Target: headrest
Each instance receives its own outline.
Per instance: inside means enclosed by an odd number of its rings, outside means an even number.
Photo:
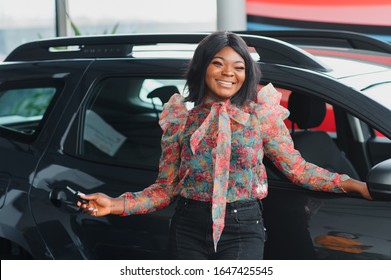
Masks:
[[[152,98],[156,97],[160,99],[162,101],[162,105],[163,104],[167,103],[172,95],[179,92],[178,88],[175,86],[164,86],[155,89],[148,94],[147,97],[148,98]]]
[[[323,101],[318,98],[293,92],[292,92],[289,98],[288,104],[288,108],[290,112],[289,120],[297,124],[300,129],[308,129],[316,127],[320,125],[324,119],[326,112],[326,105]]]

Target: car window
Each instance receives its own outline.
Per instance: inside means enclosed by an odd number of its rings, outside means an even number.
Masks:
[[[334,112],[333,106],[327,103],[326,104],[326,114],[323,121],[322,121],[320,125],[309,129],[310,130],[320,130],[326,132],[331,135],[335,135],[336,131],[336,128]],[[277,90],[282,94],[280,103],[283,107],[288,108],[288,104],[289,98],[292,92],[290,89],[280,88],[282,87],[276,87]],[[285,119],[285,124],[288,128],[288,129],[292,130],[292,123],[289,119]],[[295,123],[294,128],[296,130],[300,130]],[[258,88],[260,89],[264,86],[262,85]]]
[[[163,109],[163,105],[175,93],[183,92],[185,81],[180,79],[147,79],[123,77],[112,77],[101,81],[93,90],[90,100],[82,112],[83,117],[79,135],[81,139],[77,152],[78,156],[96,161],[107,162],[123,165],[144,168],[156,168],[161,154],[160,141],[162,132],[158,122],[160,114]]]
[[[139,96],[139,98],[143,101],[147,103],[152,103],[158,105],[163,105],[162,100],[161,98],[157,97],[148,97],[148,94],[159,88],[167,86],[174,86],[178,89],[178,93],[183,93],[185,90],[185,80],[169,79],[145,79],[142,84]]]
[[[336,132],[336,127],[335,122],[334,111],[333,106],[327,103],[326,104],[326,114],[324,118],[324,119],[320,125],[309,129],[310,130],[320,130],[326,132],[331,135],[334,135]],[[287,91],[288,90],[283,90],[282,93],[281,105],[285,107],[286,108],[288,108],[288,102],[291,92]],[[285,119],[285,123],[287,127],[291,130],[292,130],[292,122],[288,120],[290,119]],[[298,126],[295,123],[294,128],[296,130],[300,130]]]
[[[38,82],[38,83],[27,86],[19,87],[15,87],[15,84],[3,85],[0,90],[0,127],[25,135],[33,135],[39,126],[44,115],[47,110],[52,99],[58,90],[57,86]]]

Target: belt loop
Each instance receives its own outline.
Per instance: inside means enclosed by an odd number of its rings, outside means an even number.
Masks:
[[[182,204],[180,205],[186,206],[188,203],[188,199],[181,196],[180,195],[178,202],[178,204]]]
[[[263,202],[260,200],[258,200],[260,207],[260,208],[263,213],[264,207],[263,206]]]

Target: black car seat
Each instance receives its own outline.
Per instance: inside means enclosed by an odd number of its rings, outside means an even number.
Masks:
[[[319,126],[325,118],[326,110],[326,106],[325,102],[317,98],[301,94],[296,92],[292,92],[289,98],[288,104],[288,108],[290,112],[289,120],[292,120],[292,129],[295,123],[301,130],[297,131],[292,130],[292,138],[297,149],[305,160],[331,171],[348,175],[353,178],[359,179],[358,174],[353,165],[339,148],[334,141],[326,132],[317,130],[308,130]]]
[[[162,104],[164,104],[169,101],[170,97],[174,94],[177,93],[179,93],[179,89],[175,86],[170,85],[168,86],[164,86],[157,88],[150,92],[147,96],[147,98],[151,98],[151,99],[155,97],[159,98],[161,100]]]
[[[155,103],[153,102],[153,98],[157,97],[158,98],[159,98],[163,105],[168,102],[172,95],[179,92],[178,88],[175,86],[170,85],[168,86],[163,86],[155,89],[148,93],[147,98],[150,98],[152,101],[153,106],[156,114],[157,119],[159,119],[159,115],[160,111],[157,108]]]

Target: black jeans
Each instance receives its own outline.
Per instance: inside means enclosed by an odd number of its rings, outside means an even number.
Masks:
[[[264,243],[266,239],[266,234],[262,217],[262,206],[260,201],[256,200],[227,203],[225,222],[225,226],[217,247],[217,252],[214,252],[212,234],[211,203],[203,202],[180,198],[171,224],[169,246],[168,245],[169,254],[172,259],[196,259],[200,260],[211,259],[263,259]]]

